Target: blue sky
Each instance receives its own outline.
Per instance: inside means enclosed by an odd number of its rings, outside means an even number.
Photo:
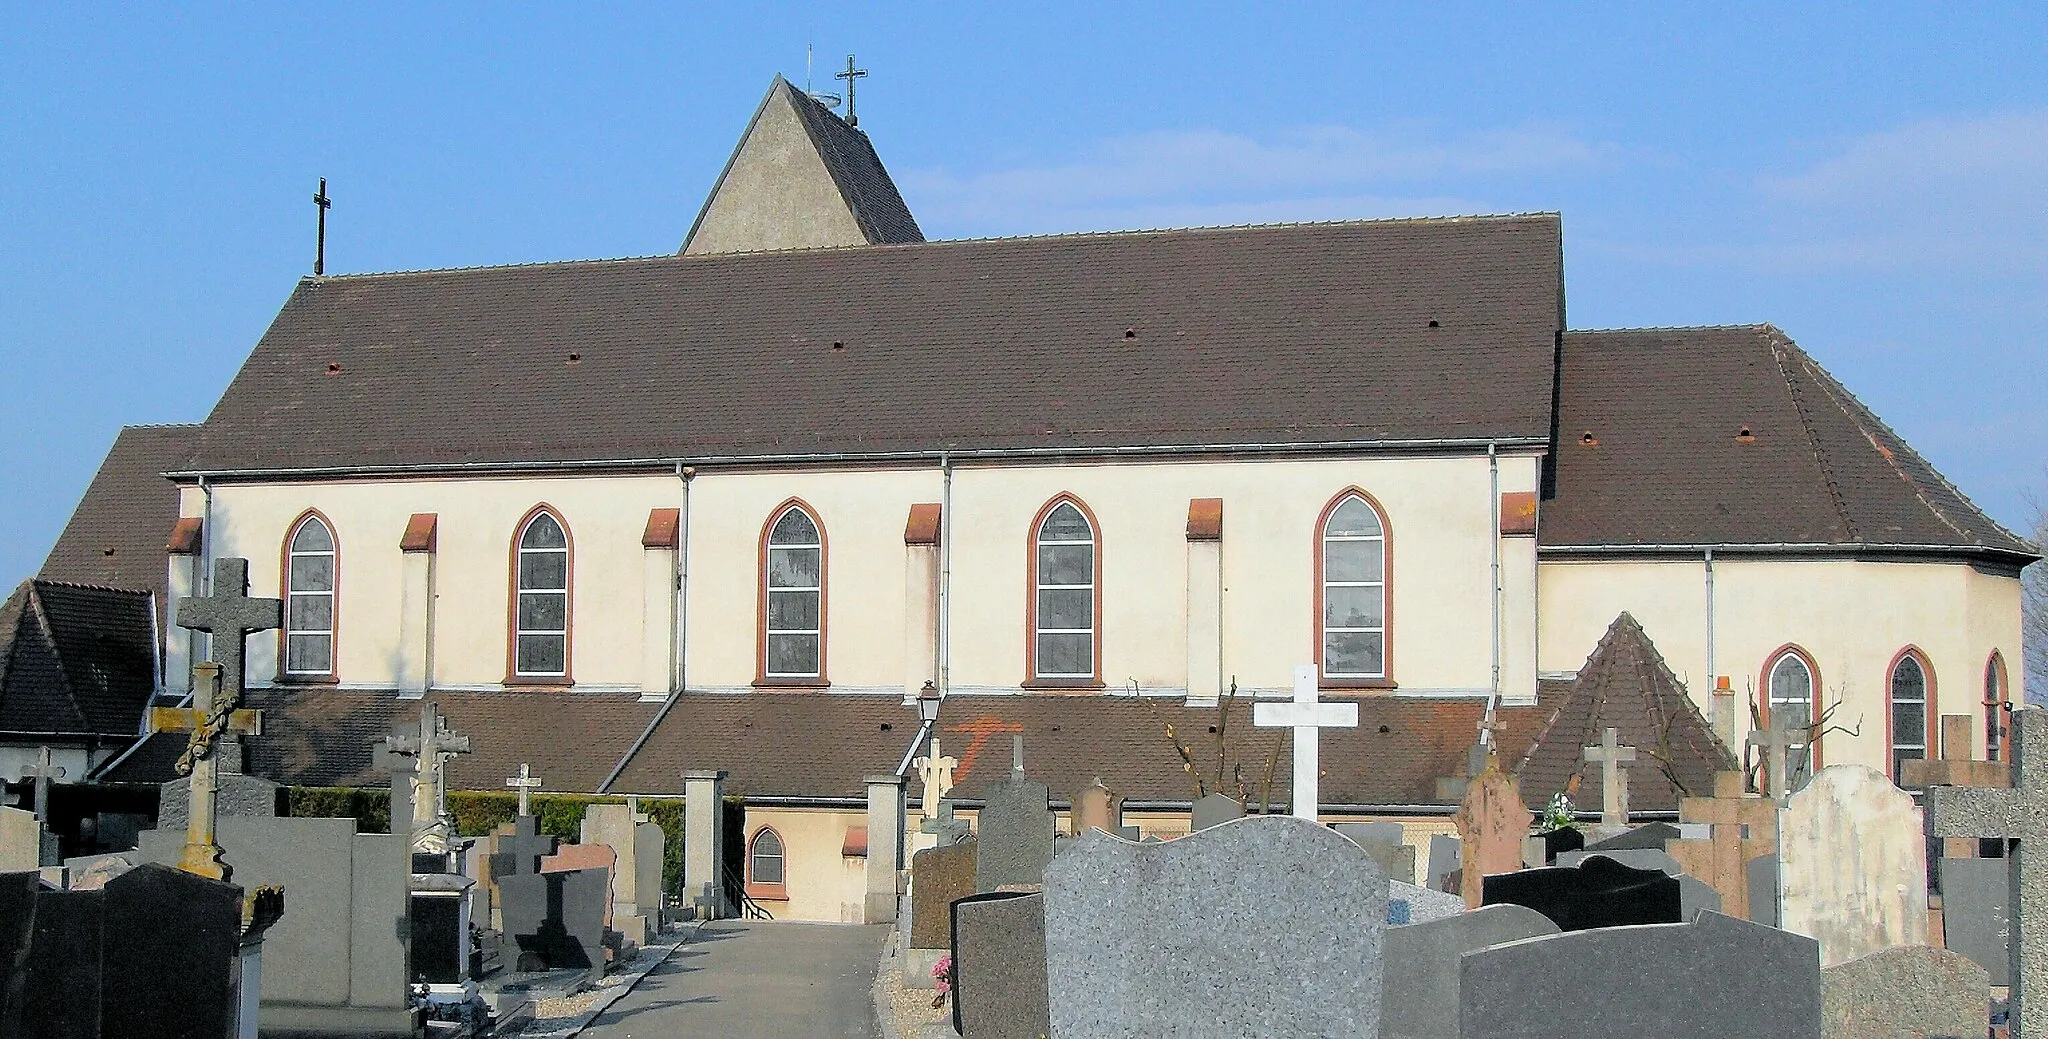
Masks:
[[[34,572],[121,424],[201,420],[312,258],[315,179],[330,178],[329,271],[352,272],[673,252],[774,72],[803,82],[806,44],[816,45],[819,88],[852,51],[872,75],[861,83],[861,118],[931,238],[1218,223],[1547,210],[1564,213],[1570,324],[1578,328],[1771,321],[1788,331],[1999,520],[2023,528],[2048,490],[2048,416],[2041,330],[2048,327],[2048,5],[1614,6],[1249,7],[1170,5],[840,5],[706,7],[354,5],[219,7],[10,5],[0,23],[0,438],[10,446],[0,479],[10,521],[0,539],[0,582]]]

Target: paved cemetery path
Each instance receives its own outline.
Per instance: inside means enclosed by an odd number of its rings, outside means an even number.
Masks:
[[[597,1018],[582,1035],[583,1039],[784,1039],[789,1036],[828,1039],[879,1039],[871,992],[886,925],[865,926],[749,921],[722,921],[708,925],[629,993]]]

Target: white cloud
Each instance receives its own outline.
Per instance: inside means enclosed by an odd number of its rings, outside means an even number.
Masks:
[[[1370,131],[1338,126],[1299,128],[1260,138],[1217,131],[1158,131],[1104,142],[1082,157],[1059,164],[961,174],[945,169],[909,170],[899,180],[919,219],[944,233],[980,234],[1474,212],[1487,208],[1476,200],[1430,190],[1451,182],[1592,168],[1613,153],[1613,147],[1585,141],[1559,128],[1540,125],[1437,138],[1422,130]],[[1423,186],[1423,193],[1386,189]]]

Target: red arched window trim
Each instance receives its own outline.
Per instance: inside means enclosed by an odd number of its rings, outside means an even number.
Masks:
[[[1394,642],[1395,633],[1393,604],[1394,568],[1393,534],[1388,512],[1374,496],[1362,488],[1354,485],[1339,492],[1326,503],[1313,528],[1312,611],[1311,624],[1312,650],[1321,689],[1396,689]],[[1328,524],[1335,511],[1348,499],[1356,496],[1375,512],[1381,526],[1382,564],[1382,678],[1332,678],[1324,675],[1325,541]]]
[[[1026,533],[1026,604],[1024,628],[1026,667],[1022,687],[1028,689],[1063,689],[1098,690],[1105,687],[1102,679],[1103,555],[1104,540],[1101,524],[1086,503],[1070,492],[1061,492],[1046,502],[1031,521]],[[1054,510],[1063,504],[1070,504],[1079,511],[1089,525],[1093,542],[1091,676],[1086,678],[1038,678],[1037,654],[1038,542],[1041,529]]]
[[[559,510],[543,501],[533,507],[514,525],[508,544],[508,596],[506,642],[506,677],[503,684],[509,687],[564,687],[573,685],[576,550],[573,531]],[[517,661],[519,553],[521,540],[529,525],[542,513],[552,518],[562,529],[566,546],[565,599],[564,674],[560,676],[527,676],[518,674]]]
[[[745,894],[751,898],[769,900],[787,900],[790,862],[789,845],[776,828],[764,824],[749,837],[746,847],[746,875]],[[772,834],[781,850],[783,881],[776,883],[761,883],[754,880],[754,855],[757,843],[764,834]],[[780,515],[784,508],[777,507],[776,515]]]
[[[1994,649],[1987,660],[1986,671],[1987,687],[1995,677],[1996,691],[1987,688],[1985,700],[1985,744],[1988,760],[2005,761],[2009,759],[2010,742],[2009,731],[2010,677],[2001,652]]]
[[[1898,777],[1893,766],[1893,749],[1896,742],[1896,735],[1893,730],[1893,678],[1901,662],[1909,657],[1915,660],[1922,672],[1925,685],[1921,740],[1923,757],[1931,757],[1937,752],[1934,737],[1938,730],[1938,706],[1936,673],[1926,653],[1915,645],[1910,644],[1897,652],[1887,665],[1882,676],[1882,687],[1884,694],[1885,744],[1885,772],[1897,783]]]
[[[829,687],[829,634],[830,562],[829,535],[818,510],[800,497],[790,497],[771,510],[760,531],[757,547],[757,611],[756,637],[757,663],[755,688],[805,689]],[[769,677],[767,670],[767,650],[769,598],[768,569],[771,533],[776,523],[792,509],[801,510],[815,527],[819,538],[819,673],[815,678],[797,677]]]
[[[309,508],[297,516],[288,526],[280,548],[279,589],[284,608],[285,623],[277,630],[277,653],[275,681],[281,684],[334,684],[338,682],[338,663],[340,623],[339,592],[341,569],[339,565],[341,554],[339,534],[335,524],[317,508]],[[330,592],[329,667],[325,674],[309,673],[286,673],[291,599],[290,564],[293,542],[308,520],[318,520],[326,530],[333,545],[333,587]]]

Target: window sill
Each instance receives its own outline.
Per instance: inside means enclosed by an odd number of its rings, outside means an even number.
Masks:
[[[1325,690],[1394,690],[1399,688],[1398,683],[1388,678],[1365,679],[1332,678],[1324,677],[1319,684],[1319,688]]]
[[[784,690],[808,690],[830,688],[831,682],[824,677],[814,678],[800,678],[760,677],[751,684],[754,688],[765,691]]]
[[[545,676],[524,676],[516,675],[508,675],[501,684],[508,690],[515,690],[523,688],[567,688],[574,684],[573,678],[566,676],[551,677]]]
[[[281,685],[304,686],[338,685],[339,681],[338,676],[331,674],[324,675],[304,674],[287,674],[279,673],[273,680],[274,684]]]
[[[1099,678],[1030,678],[1021,683],[1021,689],[1032,690],[1098,691],[1107,687]]]
[[[758,900],[779,901],[788,901],[786,884],[762,884],[749,882],[745,885],[744,890],[747,897]]]

